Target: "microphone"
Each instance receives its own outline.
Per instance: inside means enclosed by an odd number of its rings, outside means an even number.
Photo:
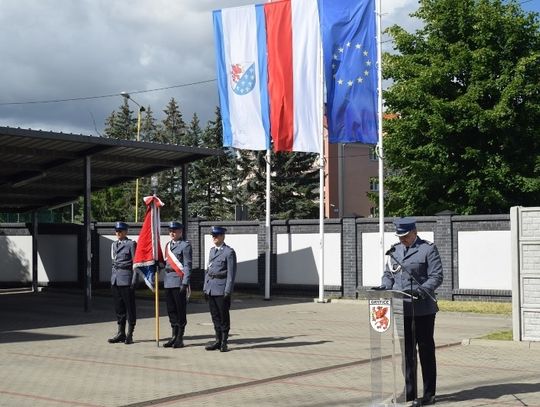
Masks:
[[[393,253],[396,249],[395,246],[393,246],[388,250],[386,251],[385,255],[389,255]]]

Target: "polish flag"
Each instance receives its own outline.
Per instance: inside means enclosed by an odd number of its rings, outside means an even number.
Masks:
[[[321,42],[318,6],[317,0],[283,0],[264,4],[266,25],[268,61],[268,91],[270,102],[270,128],[275,151],[293,151],[321,153],[323,98]]]

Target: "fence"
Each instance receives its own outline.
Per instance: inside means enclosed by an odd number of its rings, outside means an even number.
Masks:
[[[443,262],[444,282],[438,290],[439,299],[480,299],[490,301],[510,301],[512,290],[510,215],[492,215],[462,216],[443,215],[416,218],[419,237],[432,241],[437,245]],[[325,219],[324,287],[326,297],[356,298],[358,287],[379,285],[382,272],[380,268],[378,220],[373,218]],[[319,275],[319,223],[315,220],[272,221],[271,295],[297,294],[318,296]],[[38,285],[82,285],[86,271],[83,259],[82,227],[78,225],[40,224],[38,228]],[[265,222],[251,221],[232,221],[220,223],[228,229],[226,243],[236,250],[238,261],[237,289],[264,293],[265,255]],[[7,287],[29,285],[32,277],[32,247],[31,224],[0,224],[0,286]],[[94,286],[106,285],[110,275],[110,245],[114,237],[113,223],[94,223],[92,227],[92,276]],[[193,285],[196,290],[202,286],[203,271],[211,244],[209,232],[212,222],[196,219],[188,221],[186,233],[193,247]],[[385,221],[385,244],[387,248],[397,240],[393,233],[392,218]],[[130,237],[137,238],[141,224],[130,227]],[[162,228],[162,244],[168,239],[167,230]]]

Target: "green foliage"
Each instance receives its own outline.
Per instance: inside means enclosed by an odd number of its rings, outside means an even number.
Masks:
[[[271,152],[271,210],[272,218],[281,219],[305,219],[318,217],[319,170],[316,166],[317,154],[276,152]],[[250,219],[264,219],[266,212],[266,151],[250,152],[240,151],[237,160],[237,165],[240,169],[239,176],[239,190],[237,194],[239,201],[247,206]]]
[[[506,213],[513,205],[534,206],[540,201],[540,138],[538,134],[540,126],[540,35],[537,15],[524,13],[515,1],[487,0],[420,0],[420,8],[413,15],[424,21],[424,27],[412,34],[397,26],[388,28],[398,54],[384,54],[383,72],[386,79],[392,79],[393,83],[384,94],[387,112],[398,114],[398,119],[385,120],[385,155],[387,166],[386,186],[389,191],[386,206],[388,215],[431,215],[447,208],[461,214],[488,213]]]
[[[231,158],[226,155],[222,155],[203,159],[190,164],[188,182],[190,217],[201,217],[207,219],[225,220],[233,218],[234,211],[233,210],[234,194],[236,190],[236,186],[231,183],[231,175],[234,171]],[[222,138],[221,115],[219,109],[216,109],[216,120],[210,121],[202,133],[199,143],[201,147],[221,149],[222,145]]]
[[[124,99],[122,104],[118,112],[114,111],[111,114],[106,120],[106,127],[104,131],[105,137],[123,140],[136,140],[137,126],[137,117],[133,117],[129,105],[128,100]]]

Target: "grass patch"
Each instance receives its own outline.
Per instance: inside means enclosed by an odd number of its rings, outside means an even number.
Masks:
[[[513,332],[510,330],[506,330],[508,331],[504,331],[494,332],[481,337],[479,338],[481,339],[496,340],[500,340],[509,341],[513,340]]]
[[[439,300],[438,303],[440,311],[453,312],[465,312],[485,314],[512,315],[512,304],[509,302],[492,302],[470,301],[457,301]]]

